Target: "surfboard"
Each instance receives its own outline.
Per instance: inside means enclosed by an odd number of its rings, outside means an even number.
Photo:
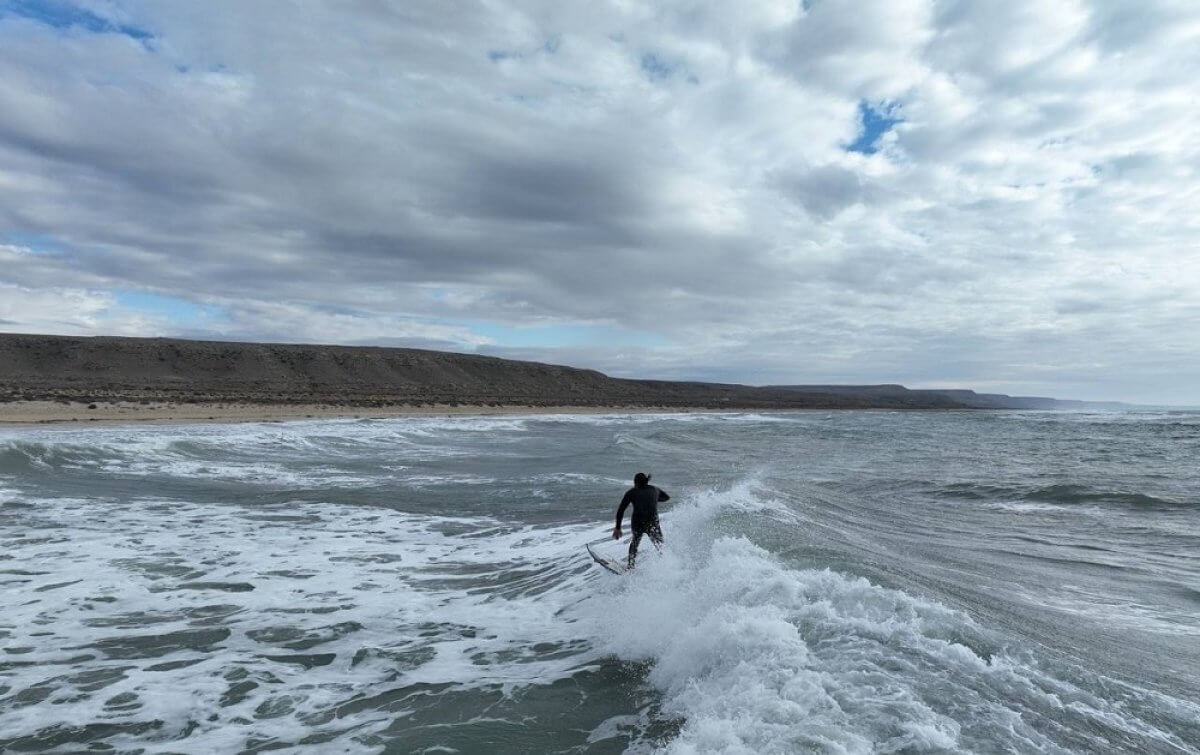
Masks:
[[[614,574],[620,575],[625,573],[628,569],[626,562],[617,560],[611,557],[597,553],[593,548],[594,543],[588,543],[586,546],[588,552],[597,564]]]

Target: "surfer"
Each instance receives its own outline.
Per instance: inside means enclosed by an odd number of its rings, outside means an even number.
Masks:
[[[622,521],[626,508],[632,503],[631,527],[632,535],[628,553],[628,566],[631,570],[634,567],[639,544],[643,535],[648,535],[651,541],[656,547],[662,545],[663,539],[658,517],[657,504],[669,500],[669,494],[649,484],[651,476],[639,471],[634,478],[634,487],[626,491],[620,503],[616,517],[616,524],[612,536],[615,541],[622,537]]]

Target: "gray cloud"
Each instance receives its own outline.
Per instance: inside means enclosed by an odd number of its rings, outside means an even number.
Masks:
[[[797,172],[793,175],[781,177],[778,182],[780,191],[794,199],[814,218],[823,221],[834,217],[842,211],[865,200],[867,193],[862,176],[854,170],[835,165],[826,165]]]
[[[1001,390],[1200,403],[1194,303],[1200,280],[1200,216],[1193,209],[1200,154],[1193,81],[1200,72],[1200,11],[1175,3],[986,4],[825,0],[647,7],[600,3],[581,9],[554,3],[358,3],[280,8],[229,2],[193,6],[129,0],[88,7],[113,16],[109,33],[59,29],[10,14],[0,19],[0,323],[6,329],[432,345],[598,367],[614,374],[785,383],[842,381],[977,385]],[[902,119],[869,156],[848,153],[863,102],[886,102]],[[142,292],[193,303],[212,316],[136,310],[122,292]],[[517,347],[495,331],[555,325],[560,342]],[[623,344],[573,340],[562,328],[642,335]],[[118,34],[120,26],[145,29],[150,41]],[[56,254],[40,253],[36,238],[54,239]]]

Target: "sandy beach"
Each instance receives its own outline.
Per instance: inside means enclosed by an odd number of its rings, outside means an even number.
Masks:
[[[631,412],[676,412],[693,410],[676,407],[640,407],[622,406],[600,407],[507,405],[503,406],[450,404],[421,406],[373,407],[320,404],[262,404],[231,402],[213,403],[137,402],[99,402],[89,403],[35,400],[0,403],[0,426],[23,426],[57,424],[112,424],[135,423],[291,421],[304,419],[373,418],[424,416],[499,415]]]

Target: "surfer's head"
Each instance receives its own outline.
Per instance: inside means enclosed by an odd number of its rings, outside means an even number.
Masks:
[[[637,472],[634,477],[634,485],[638,487],[644,487],[649,483],[651,476],[642,472]]]

